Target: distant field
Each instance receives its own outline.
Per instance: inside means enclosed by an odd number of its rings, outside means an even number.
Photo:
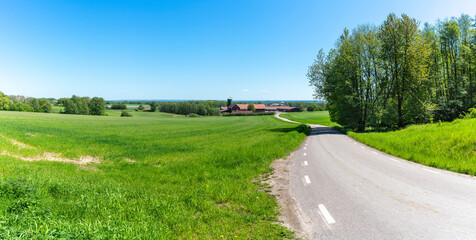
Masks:
[[[52,108],[54,113],[59,113],[65,108],[62,106],[57,106],[53,105]]]
[[[305,136],[295,125],[277,120],[272,116],[240,117],[206,117],[190,118],[161,113],[134,113],[132,118],[12,112],[0,111],[0,238],[46,239],[50,238],[111,239],[271,239],[291,237],[291,233],[277,223],[277,203],[273,197],[259,190],[260,186],[252,180],[271,170],[268,166],[274,159],[283,157],[299,146]],[[35,160],[46,159],[68,161],[72,163]],[[79,160],[93,162],[88,164],[79,164]]]
[[[388,132],[371,132],[361,133],[349,131],[347,134],[357,140],[382,151],[405,159],[426,165],[461,173],[476,175],[476,119],[458,120],[448,123],[439,123],[419,125],[413,125],[401,130]],[[328,112],[300,112],[280,115],[289,119],[305,123],[318,124],[330,126],[338,126],[338,124],[331,122],[328,117]]]
[[[299,112],[283,114],[281,116],[294,121],[305,123],[324,125],[333,127],[334,126],[340,126],[340,125],[334,122],[330,121],[328,111],[316,111],[312,112]]]

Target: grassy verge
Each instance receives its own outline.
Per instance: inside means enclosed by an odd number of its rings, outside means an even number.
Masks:
[[[413,125],[401,130],[386,132],[374,132],[364,133],[348,132],[348,135],[370,146],[390,154],[415,162],[434,167],[471,175],[476,175],[476,119],[469,119],[467,120],[457,120],[447,123],[441,123],[418,125]]]
[[[476,175],[476,119],[466,119],[464,120],[457,120],[447,123],[439,123],[419,125],[413,125],[400,130],[384,132],[362,132],[344,131],[350,136],[359,141],[389,154],[405,159],[426,165],[438,168],[471,175]],[[327,112],[304,112],[280,115],[292,120],[300,122],[325,125],[340,128],[338,124],[330,122]]]
[[[299,146],[306,134],[302,127],[280,121],[271,116],[241,117],[228,118],[218,117],[189,118],[160,113],[135,113],[133,118],[11,112],[0,112],[0,198],[0,239],[37,239],[60,238],[103,239],[272,239],[292,237],[291,232],[276,223],[278,213],[275,198],[261,191],[253,179],[271,170],[268,166],[274,159],[283,157]],[[83,165],[69,163],[45,161],[25,161],[18,158],[32,159],[36,156],[43,156],[44,152],[61,154],[62,158],[77,159],[87,155],[99,158],[102,162]]]

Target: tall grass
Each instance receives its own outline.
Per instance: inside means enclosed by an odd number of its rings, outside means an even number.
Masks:
[[[296,148],[305,137],[302,129],[267,116],[225,118],[221,117],[209,117],[189,118],[169,114],[135,112],[133,118],[30,113],[10,112],[0,112],[0,152],[23,156],[33,156],[46,152],[61,153],[64,157],[77,159],[81,156],[90,155],[102,159],[100,164],[77,165],[70,163],[39,161],[30,162],[6,155],[0,156],[0,239],[18,238],[23,239],[74,238],[85,239],[271,239],[292,237],[291,233],[283,227],[274,223],[277,219],[277,204],[273,197],[259,190],[259,185],[252,180],[271,170],[268,166],[274,159],[283,157]],[[13,144],[12,139],[35,148],[27,148]]]

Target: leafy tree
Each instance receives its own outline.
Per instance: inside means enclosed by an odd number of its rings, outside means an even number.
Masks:
[[[256,111],[254,104],[250,104],[247,106],[247,110],[254,112]]]
[[[9,105],[11,101],[3,92],[0,92],[0,110],[8,110]]]
[[[156,102],[152,102],[150,103],[151,109],[150,107],[150,112],[156,112],[157,110],[158,105],[157,104]]]
[[[94,97],[90,100],[89,105],[89,111],[90,115],[105,115],[106,103],[104,99],[103,98],[95,97]]]
[[[319,107],[318,108],[317,104],[313,103],[314,104],[310,104],[307,108],[307,111],[317,111]]]
[[[127,106],[125,104],[121,103],[114,103],[116,104],[112,104],[111,109],[116,110],[127,110]]]

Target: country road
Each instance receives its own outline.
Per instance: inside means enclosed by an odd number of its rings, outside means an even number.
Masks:
[[[308,223],[313,239],[433,239],[476,239],[476,178],[428,167],[394,157],[371,148],[329,127],[311,124],[312,129],[311,133],[301,146],[289,159],[292,163],[289,171],[291,195],[296,201]],[[288,122],[277,114],[276,117]]]

